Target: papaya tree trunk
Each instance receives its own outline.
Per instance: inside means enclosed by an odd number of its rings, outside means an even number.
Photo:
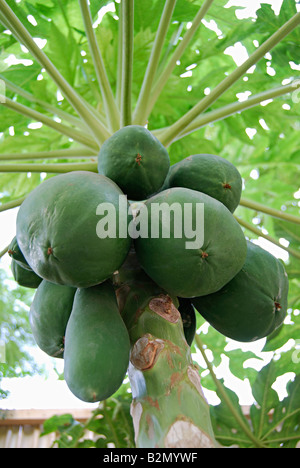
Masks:
[[[127,326],[132,344],[129,371],[129,376],[133,398],[131,408],[135,434],[136,448],[216,448],[218,445],[215,440],[210,418],[209,407],[202,390],[198,367],[193,362],[190,348],[185,338],[183,324],[180,313],[176,307],[178,303],[177,298],[172,298],[151,281],[139,267],[133,253],[127,262],[115,276],[115,286],[120,312]]]

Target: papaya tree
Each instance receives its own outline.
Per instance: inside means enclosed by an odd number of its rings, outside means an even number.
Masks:
[[[300,13],[294,0],[286,0],[279,6],[274,2],[238,9],[224,0],[106,1],[0,0],[1,46],[0,80],[1,122],[0,160],[1,184],[0,212],[18,207],[16,234],[0,255],[10,255],[12,273],[18,285],[36,290],[28,316],[36,343],[50,356],[64,360],[65,378],[71,392],[86,402],[106,401],[120,389],[127,373],[132,395],[131,412],[136,447],[186,448],[190,447],[209,448],[236,445],[243,447],[295,446],[299,438],[299,361],[298,357],[300,244],[299,239],[299,65]],[[281,362],[294,376],[285,399],[279,402],[272,387],[282,370],[276,355],[257,375],[252,387],[255,403],[251,408],[250,423],[237,404],[236,398],[216,376],[214,366],[226,352],[227,339],[242,343],[266,339],[265,350],[274,351],[290,342],[289,351]],[[210,408],[204,395],[199,367],[192,356],[197,348],[209,372],[208,387],[216,389],[222,404]],[[286,255],[284,261],[258,245],[256,240],[281,249]],[[166,214],[155,210],[157,205],[167,207]],[[203,333],[203,325],[209,326],[210,334]],[[123,222],[114,223],[111,213]],[[215,357],[213,366],[208,351]]]

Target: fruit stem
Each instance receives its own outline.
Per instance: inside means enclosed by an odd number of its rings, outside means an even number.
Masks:
[[[112,91],[108,78],[103,60],[100,49],[98,45],[94,29],[92,24],[92,20],[88,2],[87,0],[79,0],[83,20],[91,54],[93,60],[95,71],[100,89],[109,126],[109,131],[114,132],[119,129],[119,124],[120,118],[119,113]]]
[[[132,124],[132,105],[131,101],[132,79],[133,57],[133,48],[134,26],[134,0],[124,0],[121,2],[122,16],[122,69],[121,92],[121,117],[120,126],[123,127]]]
[[[246,421],[239,415],[231,401],[228,396],[225,389],[222,384],[216,376],[214,372],[213,367],[207,357],[205,353],[204,347],[202,341],[197,333],[196,333],[195,337],[195,341],[197,346],[201,353],[213,380],[224,403],[226,403],[232,414],[241,428],[247,436],[254,444],[258,448],[265,448],[265,445],[263,444],[255,437]]]
[[[185,131],[188,125],[203,112],[225,92],[242,76],[246,73],[249,68],[255,64],[261,59],[287,35],[300,24],[300,12],[298,12],[272,35],[259,47],[250,56],[246,61],[239,66],[212,90],[210,94],[206,96],[201,100],[191,109],[163,132],[160,136],[160,140],[165,146],[169,146],[179,134]]]
[[[147,123],[148,109],[149,103],[152,98],[152,85],[154,80],[158,65],[162,49],[175,6],[176,0],[166,0],[155,39],[146,71],[133,116],[133,124],[144,125]]]
[[[0,0],[1,20],[7,28],[11,30],[12,34],[25,46],[47,72],[52,79],[56,84],[71,105],[84,121],[91,130],[97,142],[101,145],[110,135],[109,131],[106,128],[96,117],[94,113],[86,102],[73,88],[60,73],[45,53],[38,46],[33,39],[30,34],[9,6],[4,0]]]
[[[286,247],[280,243],[277,239],[275,239],[267,234],[263,233],[262,231],[251,224],[234,215],[235,219],[239,222],[239,224],[248,230],[254,233],[260,237],[262,237],[268,240],[274,244],[285,250],[293,256],[299,259],[300,259],[300,252],[290,248],[291,247]]]

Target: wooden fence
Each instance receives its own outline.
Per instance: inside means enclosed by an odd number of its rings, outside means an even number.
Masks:
[[[38,409],[33,409],[31,410],[0,410],[0,448],[51,448],[56,436],[55,432],[45,436],[41,436],[44,421],[54,415],[66,414],[67,413],[72,414],[73,418],[82,422],[86,421],[91,415],[91,410],[85,409],[42,410]],[[87,438],[93,439],[95,435],[93,432],[86,434]]]

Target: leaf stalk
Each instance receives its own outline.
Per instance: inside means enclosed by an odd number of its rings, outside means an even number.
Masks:
[[[23,172],[42,173],[65,173],[73,171],[84,171],[97,172],[97,163],[63,163],[59,164],[6,164],[0,165],[0,173],[19,173]],[[0,210],[1,212],[1,205]]]
[[[234,216],[241,226],[257,235],[257,236],[262,237],[276,245],[281,248],[285,250],[290,254],[296,258],[300,259],[300,252],[299,252],[294,249],[292,249],[283,245],[276,239],[267,234],[263,233],[261,230],[249,223],[234,215]]]
[[[163,132],[160,136],[160,141],[166,146],[170,145],[178,135],[182,133],[191,122],[203,112],[237,81],[241,77],[246,73],[249,68],[257,63],[268,52],[273,48],[287,35],[300,24],[300,12],[296,14],[281,27],[259,47],[255,51],[244,63],[239,66],[212,90],[210,94],[206,96],[201,100],[189,111]]]
[[[175,6],[176,0],[166,0],[155,39],[146,71],[133,116],[133,124],[145,125],[147,122],[147,115],[148,107],[152,94],[151,90],[157,69],[164,41],[171,19]]]
[[[47,151],[33,152],[4,154],[0,154],[0,161],[6,161],[29,160],[36,160],[59,159],[68,159],[79,158],[83,159],[87,158],[90,159],[97,156],[97,152],[91,149],[87,149],[86,147],[78,148],[72,148],[59,150]]]
[[[132,104],[131,100],[132,84],[133,58],[133,46],[134,24],[134,0],[124,0],[121,2],[122,14],[122,24],[121,28],[122,36],[122,62],[121,101],[121,115],[120,128],[132,124]]]
[[[100,49],[98,45],[96,36],[93,28],[91,14],[87,0],[79,0],[81,11],[89,46],[92,57],[97,78],[101,92],[110,132],[115,132],[119,127],[119,122],[120,118],[119,113],[112,91],[109,81]]]
[[[0,204],[0,212],[6,211],[10,209],[12,209],[21,205],[25,199],[27,195],[22,197],[3,204]]]
[[[49,127],[70,138],[78,142],[91,149],[98,150],[99,146],[97,142],[89,135],[77,130],[62,124],[37,111],[17,102],[6,97],[2,105],[18,113],[42,123]]]
[[[9,245],[6,247],[1,251],[0,252],[0,259],[7,253],[9,249]]]
[[[109,131],[104,126],[95,116],[85,101],[64,78],[44,52],[37,45],[34,40],[10,7],[4,0],[0,0],[1,18],[4,18],[5,24],[22,44],[26,47],[39,63],[45,69],[72,106],[85,122],[86,124],[91,130],[99,144],[102,144],[110,135]]]
[[[247,199],[241,198],[240,203],[240,205],[246,207],[255,211],[263,212],[264,213],[280,219],[292,222],[296,224],[300,224],[300,218],[294,215],[289,214],[282,211],[271,208],[257,202],[252,201]]]
[[[165,86],[168,80],[171,75],[176,63],[181,57],[187,48],[195,33],[201,24],[202,20],[211,6],[214,0],[206,0],[203,4],[199,10],[192,23],[191,27],[187,31],[180,42],[169,61],[167,65],[156,81],[151,91],[151,99],[148,105],[147,112],[148,116],[149,116],[158,98]]]
[[[45,110],[50,112],[58,117],[62,120],[64,120],[70,124],[86,132],[90,132],[89,131],[84,122],[78,118],[58,108],[45,101],[41,100],[37,98],[32,94],[21,88],[10,81],[4,76],[0,74],[0,78],[4,81],[7,88],[13,92],[24,98],[29,101],[36,104]]]
[[[184,131],[173,140],[176,141],[201,128],[207,125],[226,118],[237,113],[239,113],[258,105],[265,101],[290,93],[291,93],[300,87],[300,81],[296,80],[290,84],[282,86],[259,93],[248,98],[247,100],[235,102],[214,110],[204,113],[195,119],[186,127]],[[159,134],[164,130],[160,130],[157,135],[159,139]]]

